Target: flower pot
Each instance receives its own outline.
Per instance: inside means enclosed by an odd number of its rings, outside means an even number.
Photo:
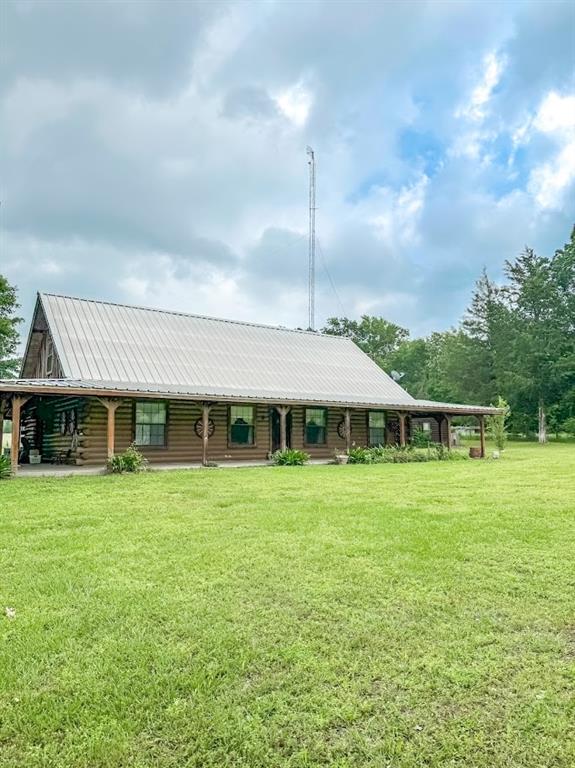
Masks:
[[[337,464],[343,464],[341,465],[347,464],[349,460],[349,456],[346,454],[342,455],[336,455],[335,458]]]

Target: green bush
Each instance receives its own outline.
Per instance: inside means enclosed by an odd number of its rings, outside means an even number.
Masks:
[[[467,454],[451,450],[442,444],[431,444],[425,450],[415,448],[411,446],[406,447],[394,446],[380,446],[371,448],[359,447],[354,448],[349,451],[349,462],[356,464],[401,463],[419,463],[431,461],[441,461],[467,459]]]
[[[562,427],[565,432],[571,435],[575,435],[575,417],[570,417],[563,423]]]
[[[349,457],[348,462],[351,464],[369,464],[374,463],[373,454],[373,449],[362,447],[352,447],[348,452]]]
[[[146,459],[133,443],[124,452],[113,456],[107,463],[108,471],[112,473],[135,473],[145,471],[148,463]]]
[[[487,430],[489,435],[499,450],[503,452],[507,439],[507,423],[510,413],[510,409],[508,403],[499,395],[496,407],[503,410],[503,413],[496,415],[487,417]]]
[[[10,478],[12,474],[11,465],[11,461],[8,456],[0,455],[0,480],[5,480]]]
[[[279,450],[272,454],[272,460],[275,465],[282,466],[302,466],[309,460],[310,456],[303,451],[295,449]]]
[[[431,431],[425,431],[422,427],[417,427],[413,432],[411,439],[411,444],[413,447],[424,448],[428,447],[431,442]]]

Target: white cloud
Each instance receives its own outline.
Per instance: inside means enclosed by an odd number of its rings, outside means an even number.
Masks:
[[[418,241],[418,228],[419,218],[424,207],[426,191],[429,183],[429,178],[423,173],[418,180],[411,185],[403,187],[396,193],[392,190],[381,188],[375,189],[372,198],[366,205],[376,212],[368,217],[367,221],[372,225],[379,239],[401,247],[415,245]]]
[[[280,110],[296,127],[300,128],[304,126],[308,118],[313,101],[313,97],[310,91],[306,88],[302,82],[299,82],[276,94],[275,100]]]
[[[498,84],[507,63],[505,57],[498,56],[496,51],[491,51],[483,58],[483,71],[480,79],[473,89],[468,102],[456,111],[456,117],[464,117],[474,122],[481,122],[486,118],[488,104],[495,88]]]
[[[575,95],[562,96],[555,91],[550,91],[546,96],[540,105],[533,123],[534,128],[539,131],[548,134],[561,134],[566,133],[573,138],[575,134]]]
[[[528,188],[541,208],[558,210],[562,207],[566,196],[575,179],[575,140],[562,148],[554,159],[535,168],[530,175]]]
[[[539,207],[544,210],[560,210],[565,204],[568,195],[575,180],[575,95],[562,95],[554,90],[549,90],[542,99],[534,115],[522,123],[512,135],[516,145],[527,145],[539,134],[547,137],[555,146],[555,152],[552,157],[534,166],[529,174],[528,189]]]

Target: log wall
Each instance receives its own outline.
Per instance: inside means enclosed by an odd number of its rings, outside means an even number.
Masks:
[[[202,441],[193,428],[195,423],[201,416],[201,404],[187,401],[169,401],[167,419],[167,445],[163,447],[140,447],[141,451],[151,463],[158,462],[191,463],[200,462],[202,457]],[[216,404],[209,413],[214,422],[215,430],[209,441],[209,460],[216,462],[249,460],[256,461],[266,460],[271,450],[271,433],[270,406],[265,404],[256,405],[255,446],[229,446],[228,441],[228,404]],[[107,410],[97,399],[90,399],[86,415],[82,424],[81,449],[78,463],[95,464],[105,464],[107,451],[106,435],[107,423]],[[345,451],[345,440],[338,435],[337,429],[344,416],[344,409],[328,409],[328,422],[327,445],[317,446],[306,446],[304,438],[304,407],[298,406],[292,409],[291,447],[307,451],[313,459],[331,458],[335,451]],[[133,423],[133,401],[126,401],[116,410],[115,451],[119,453],[126,449],[134,438]],[[367,441],[367,412],[363,410],[351,410],[351,441],[357,445],[365,445]]]

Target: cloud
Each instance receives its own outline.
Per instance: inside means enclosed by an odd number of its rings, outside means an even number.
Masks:
[[[456,117],[465,117],[474,122],[482,122],[487,115],[488,105],[494,90],[498,84],[500,80],[506,64],[505,58],[497,55],[496,51],[491,51],[484,57],[483,66],[483,71],[479,81],[473,89],[468,103],[457,109],[455,113]]]
[[[313,101],[313,97],[310,91],[304,86],[302,82],[298,82],[293,85],[279,92],[275,97],[275,101],[280,110],[296,127],[300,128],[304,126],[308,118]]]
[[[451,325],[465,308],[474,280],[485,263],[494,273],[527,244],[549,254],[567,238],[571,225],[573,72],[571,31],[574,11],[567,3],[498,3],[308,2],[304,4],[246,2],[164,3],[156,0],[66,3],[49,0],[5,0],[2,10],[5,33],[0,90],[2,200],[0,244],[0,270],[17,284],[28,314],[37,288],[294,326],[306,324],[308,143],[316,150],[318,198],[317,311],[319,322],[334,314],[382,313],[419,334]]]

